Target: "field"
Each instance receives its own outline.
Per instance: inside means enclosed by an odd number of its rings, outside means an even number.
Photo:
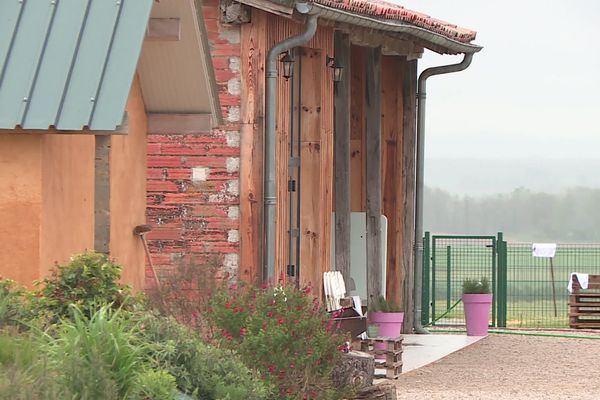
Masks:
[[[462,283],[465,278],[476,278],[485,277],[490,280],[496,294],[503,284],[506,295],[506,327],[568,327],[568,296],[567,287],[571,272],[580,272],[600,275],[600,244],[559,244],[551,266],[550,259],[533,257],[531,251],[531,243],[508,243],[506,251],[506,281],[497,278],[503,276],[499,269],[503,268],[496,252],[495,238],[453,239],[444,237],[435,240],[435,251],[431,251],[430,278],[429,294],[430,317],[436,319],[435,325],[464,325],[463,308],[459,302],[462,291]],[[491,317],[495,321],[497,303]],[[554,296],[556,300],[556,314],[554,307]]]

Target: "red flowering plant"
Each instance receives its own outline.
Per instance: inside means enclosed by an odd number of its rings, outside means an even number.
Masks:
[[[212,299],[211,319],[222,334],[221,345],[237,351],[249,367],[258,369],[263,379],[274,385],[278,390],[280,399],[334,399],[341,398],[346,394],[331,385],[331,373],[337,362],[346,338],[333,332],[332,320],[320,303],[310,292],[310,288],[298,289],[292,286],[277,286],[273,287],[231,289],[218,291]]]

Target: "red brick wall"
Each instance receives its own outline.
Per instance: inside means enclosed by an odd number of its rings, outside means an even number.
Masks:
[[[189,135],[148,135],[148,146],[147,219],[154,229],[148,235],[153,261],[159,273],[164,273],[182,263],[192,263],[200,268],[209,260],[216,259],[229,274],[237,274],[239,253],[239,192],[240,76],[240,27],[236,25],[229,26],[219,23],[219,0],[204,0],[203,10],[224,121],[224,125],[205,134]],[[149,269],[146,274],[146,287],[153,286],[153,275]]]

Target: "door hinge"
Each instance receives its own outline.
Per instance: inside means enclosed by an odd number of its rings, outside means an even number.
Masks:
[[[295,276],[295,265],[287,265],[287,275],[292,277]]]
[[[292,180],[288,180],[288,192],[295,192],[296,190],[296,180],[290,179]]]

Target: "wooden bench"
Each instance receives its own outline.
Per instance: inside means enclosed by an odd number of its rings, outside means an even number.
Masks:
[[[569,327],[575,329],[600,329],[600,275],[589,275],[588,289],[583,290],[575,274],[572,279],[572,285],[573,291],[569,296]]]

